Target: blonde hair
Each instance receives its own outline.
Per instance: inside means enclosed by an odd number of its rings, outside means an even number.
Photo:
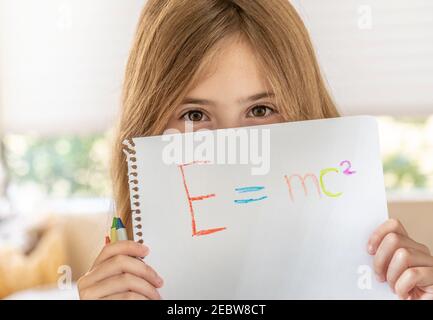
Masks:
[[[240,34],[254,50],[258,63],[275,95],[275,101],[283,118],[287,121],[305,120],[322,118],[337,117],[338,112],[324,84],[308,33],[301,19],[288,0],[148,0],[141,14],[135,38],[126,68],[120,121],[114,147],[112,166],[113,192],[117,212],[125,222],[131,234],[131,225],[129,191],[127,177],[127,166],[122,149],[122,141],[128,138],[162,134],[174,109],[179,105],[203,68],[214,55],[218,43],[230,35]]]

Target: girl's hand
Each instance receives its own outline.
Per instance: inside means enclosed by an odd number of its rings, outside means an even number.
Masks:
[[[410,238],[401,223],[397,220],[393,219],[389,219],[375,230],[368,241],[368,250],[369,254],[374,255],[374,269],[378,280],[382,282],[387,281],[393,291],[402,299],[433,299],[433,258],[427,246],[416,242]]]
[[[140,299],[144,300],[153,299],[161,299],[157,289],[162,286],[163,281],[151,267],[136,257],[144,257],[148,255],[149,249],[145,246],[132,241],[119,241],[112,244],[107,244],[101,251],[90,270],[82,277],[78,281],[78,287],[80,299]]]

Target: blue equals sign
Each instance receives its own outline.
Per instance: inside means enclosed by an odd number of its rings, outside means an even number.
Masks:
[[[263,190],[265,188],[262,186],[252,186],[248,187],[245,187],[235,188],[235,191],[239,193],[242,193],[255,192]],[[255,198],[251,198],[234,200],[234,202],[238,204],[242,204],[259,201],[268,198],[267,196],[260,196],[262,197]]]

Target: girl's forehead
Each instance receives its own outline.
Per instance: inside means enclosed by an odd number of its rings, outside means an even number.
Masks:
[[[249,88],[249,91],[259,90],[267,87],[267,82],[260,69],[253,50],[247,42],[239,38],[234,37],[223,40],[215,46],[206,58],[202,62],[189,92],[211,91],[219,88],[219,90],[230,88],[242,91],[243,86]]]

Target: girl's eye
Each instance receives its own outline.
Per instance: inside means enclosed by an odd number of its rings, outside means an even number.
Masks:
[[[250,117],[266,117],[274,113],[275,112],[274,109],[264,105],[259,105],[255,106],[249,111],[247,116]]]
[[[194,122],[203,121],[207,121],[208,119],[208,118],[202,111],[198,110],[192,110],[183,114],[182,117],[184,121],[190,121]]]

